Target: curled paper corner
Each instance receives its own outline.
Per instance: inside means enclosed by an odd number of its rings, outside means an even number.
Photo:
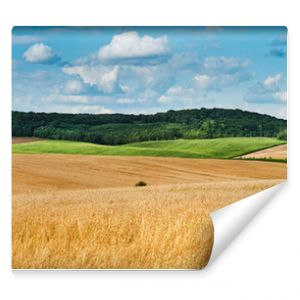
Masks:
[[[214,228],[214,240],[213,247],[210,259],[207,265],[208,268],[220,255],[239,234],[251,221],[259,211],[265,207],[278,192],[288,181],[284,181],[284,182],[241,200],[225,207],[217,210],[211,213],[211,216]]]

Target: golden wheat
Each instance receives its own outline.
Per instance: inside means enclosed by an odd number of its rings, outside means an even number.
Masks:
[[[209,216],[209,212],[276,184],[286,176],[286,164],[242,161],[139,157],[108,157],[73,155],[19,155],[13,154],[13,245],[12,262],[13,268],[147,268],[202,268],[208,263],[213,243],[213,227]],[[148,187],[133,187],[138,180],[147,181]]]
[[[209,260],[213,243],[213,227],[208,212],[233,202],[276,184],[279,180],[245,180],[247,181],[183,184],[178,184],[137,188],[108,188],[62,192],[49,192],[42,194],[20,194],[13,197],[13,268],[78,268],[133,268],[196,269],[203,268]]]

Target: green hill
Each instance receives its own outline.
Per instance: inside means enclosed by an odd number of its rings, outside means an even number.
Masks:
[[[163,141],[143,142],[116,146],[98,145],[89,143],[66,141],[49,140],[20,144],[14,144],[12,147],[13,153],[26,153],[30,154],[47,153],[77,154],[90,155],[108,155],[131,156],[152,156],[173,157],[196,158],[231,158],[266,148],[286,143],[274,138],[269,138],[256,137],[252,138],[230,138],[185,140],[183,139]]]
[[[13,136],[34,136],[47,139],[81,141],[105,145],[119,145],[145,141],[188,139],[206,139],[226,137],[275,137],[286,129],[286,120],[276,118],[271,116],[235,109],[222,109],[218,108],[208,109],[202,108],[200,109],[181,110],[177,111],[172,110],[164,113],[158,113],[151,115],[100,114],[71,114],[20,112],[12,112],[12,132]]]

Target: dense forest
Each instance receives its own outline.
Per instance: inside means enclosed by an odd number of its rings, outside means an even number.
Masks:
[[[203,108],[199,109],[181,110],[177,111],[171,110],[167,112],[150,115],[100,114],[72,114],[21,112],[12,111],[12,136],[32,136],[51,139],[58,139],[80,141],[111,145],[116,145],[134,142],[153,140],[167,140],[180,138],[193,139],[198,139],[226,137],[252,137],[256,136],[269,137],[282,137],[286,132],[287,120],[280,119],[267,115],[234,109],[222,109],[218,108],[208,109]]]

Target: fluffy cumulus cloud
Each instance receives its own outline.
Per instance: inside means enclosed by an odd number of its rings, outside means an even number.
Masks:
[[[42,43],[36,43],[25,51],[23,55],[26,61],[32,63],[49,64],[54,63],[60,60],[59,56],[55,54],[51,47],[48,46]]]
[[[148,57],[166,54],[168,50],[168,40],[167,36],[164,36],[155,38],[147,35],[143,36],[139,36],[138,32],[133,31],[127,32],[113,36],[111,43],[99,49],[98,53],[98,57],[100,60],[104,59],[123,59],[143,57]]]
[[[142,28],[129,30],[120,28],[103,28],[87,30],[83,33],[76,28],[69,31],[64,28],[60,29],[55,28],[48,31],[17,29],[13,31],[13,75],[14,109],[47,111],[104,113],[117,112],[156,112],[160,110],[216,106],[239,107],[245,103],[257,111],[268,112],[269,107],[274,107],[273,112],[284,107],[287,97],[285,79],[285,59],[270,59],[270,57],[286,57],[286,30],[261,31],[266,36],[262,39],[249,39],[247,43],[243,43],[244,38],[240,38],[241,34],[232,34],[233,29],[218,28],[176,30],[164,29],[154,30]],[[252,41],[251,47],[256,50],[249,53],[249,45]],[[61,49],[61,59],[56,49]],[[262,80],[252,80],[256,76]],[[233,45],[239,45],[238,49]],[[51,36],[46,35],[51,32]]]
[[[179,54],[170,59],[168,63],[164,63],[157,65],[121,65],[119,75],[119,85],[123,92],[127,94],[127,98],[132,94],[146,90],[159,94],[157,99],[159,103],[173,103],[176,101],[183,103],[187,101],[190,102],[193,97],[195,98],[195,104],[197,104],[199,99],[211,101],[211,97],[207,95],[210,91],[219,91],[233,85],[237,85],[241,82],[251,79],[253,75],[248,69],[249,61],[240,59],[235,57],[210,57],[202,60],[198,57],[193,56],[194,65],[185,55]]]
[[[283,103],[287,101],[287,92],[281,88],[281,84],[283,79],[282,73],[280,73],[273,75],[268,75],[263,81],[257,82],[254,86],[250,87],[243,99],[249,103],[255,103],[259,104],[270,103],[278,104]]]
[[[135,103],[142,103],[154,101],[171,86],[176,82],[176,73],[173,64],[161,63],[153,65],[145,64],[129,64],[121,60],[115,61],[109,64],[103,63],[96,58],[90,57],[89,61],[83,60],[81,65],[63,66],[62,69],[63,73],[70,76],[79,76],[84,86],[79,88],[77,82],[71,81],[65,88],[64,93],[74,94],[83,92],[86,93],[111,95],[111,102],[123,105],[129,105]],[[154,53],[154,49],[141,53],[141,44],[138,48],[138,55],[143,55]],[[141,38],[137,35],[139,41],[143,46],[148,40],[148,36]],[[156,51],[155,53],[160,53],[160,51]],[[91,92],[91,87],[94,90]],[[141,56],[140,59],[144,58]]]
[[[91,65],[82,65],[80,66],[75,66],[63,67],[62,69],[65,74],[72,75],[79,75],[85,84],[92,86],[96,86],[99,91],[106,93],[110,93],[114,92],[117,86],[117,82],[119,71],[119,66],[107,67],[108,66],[98,65],[95,66]]]
[[[219,92],[226,88],[247,80],[251,79],[253,75],[248,69],[250,64],[249,60],[232,57],[221,56],[202,58],[198,55],[192,54],[188,56],[180,53],[172,56],[169,60],[154,65],[148,64],[129,64],[121,60],[113,61],[109,64],[100,62],[98,57],[91,57],[78,65],[60,67],[64,74],[70,77],[50,99],[58,105],[64,105],[68,102],[78,106],[82,105],[89,106],[105,105],[125,107],[133,107],[133,105],[143,105],[148,108],[158,104],[164,107],[196,107],[201,106],[205,103],[212,103],[216,100],[209,92]],[[167,46],[160,48],[154,43],[154,47],[147,49],[142,48],[148,43],[148,38],[153,41],[162,41],[163,37],[155,39],[147,36],[141,37],[135,33],[129,33],[133,36],[129,40],[137,42],[137,48],[131,48],[127,46],[122,54],[116,44],[114,38],[111,43],[100,49],[110,49],[110,56],[107,50],[102,53],[102,58],[127,58],[137,56],[141,59],[146,55],[151,55],[165,53]],[[124,39],[128,33],[122,35],[117,44]],[[110,97],[109,101],[102,97]]]
[[[142,36],[135,32],[126,32],[121,34],[114,35],[110,43],[100,48],[96,57],[91,55],[88,59],[80,60],[81,64],[72,66],[64,66],[62,69],[65,74],[73,76],[79,76],[85,86],[96,87],[98,93],[109,94],[113,103],[128,106],[134,103],[155,103],[165,104],[178,102],[182,104],[199,105],[199,101],[212,101],[213,98],[208,95],[210,91],[219,92],[223,89],[250,79],[254,76],[248,69],[251,61],[235,57],[217,56],[202,58],[196,53],[175,53],[166,60],[158,61],[153,65],[148,59],[145,65],[145,58],[164,55],[169,51],[168,39],[165,35],[156,38],[146,35]],[[70,94],[74,94],[73,90],[76,90],[75,83],[70,84]],[[135,59],[135,64],[128,63],[128,59]]]

